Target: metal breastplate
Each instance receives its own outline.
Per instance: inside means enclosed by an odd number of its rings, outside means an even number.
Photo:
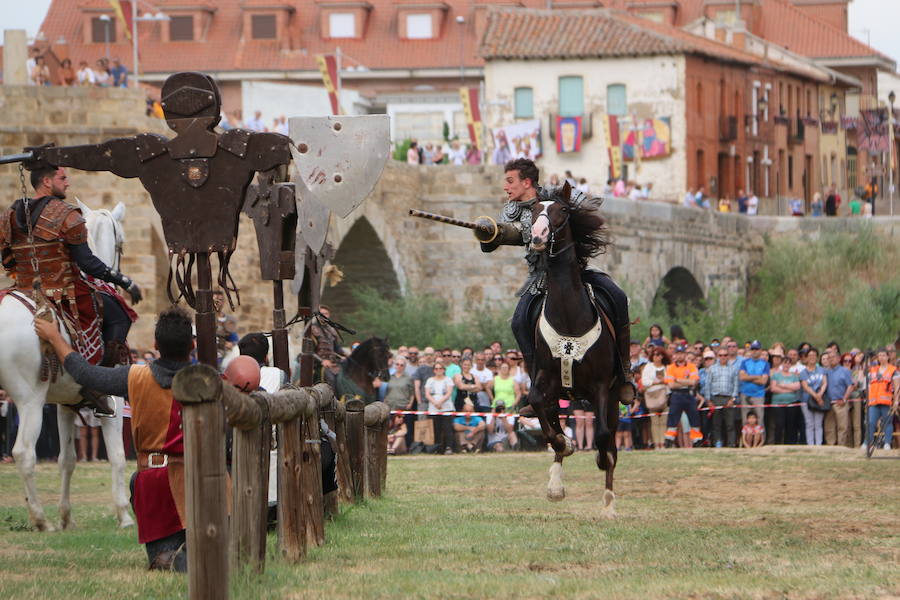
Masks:
[[[517,297],[527,293],[534,295],[543,293],[545,286],[545,272],[539,267],[541,254],[531,249],[532,210],[533,202],[508,202],[500,212],[500,221],[513,224],[520,230],[526,250],[525,259],[528,265],[528,278],[516,293]]]

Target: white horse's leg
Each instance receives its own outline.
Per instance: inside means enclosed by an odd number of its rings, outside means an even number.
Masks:
[[[122,436],[124,399],[120,397],[114,397],[116,404],[116,416],[112,418],[100,418],[101,425],[107,454],[111,469],[111,490],[117,521],[121,528],[132,526],[134,522],[129,511],[129,502],[126,494],[125,473],[126,461]]]
[[[43,403],[36,399],[46,393],[45,389],[40,391],[31,389],[30,392],[25,391],[29,386],[19,384],[17,393],[11,391],[11,396],[16,403],[19,419],[19,425],[17,437],[13,450],[13,455],[18,470],[23,480],[30,519],[34,527],[40,531],[52,531],[53,527],[46,520],[44,511],[38,497],[34,477],[36,458],[35,446],[41,430]]]
[[[550,478],[547,490],[547,496],[550,501],[562,501],[565,497],[565,489],[562,478],[563,472],[562,463],[557,461],[552,464],[549,470]]]
[[[61,489],[59,503],[59,510],[60,528],[64,530],[74,526],[74,522],[71,517],[70,491],[71,483],[71,478],[75,468],[76,458],[74,432],[76,414],[74,410],[62,405],[57,405],[57,416],[59,432],[60,450],[58,461],[61,478]]]
[[[602,501],[603,501],[602,513],[605,518],[612,519],[616,517],[615,503],[616,497],[615,493],[611,490],[605,489],[603,493]]]

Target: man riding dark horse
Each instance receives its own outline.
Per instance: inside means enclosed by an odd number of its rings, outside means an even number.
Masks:
[[[509,200],[500,213],[498,233],[493,241],[481,244],[482,252],[491,252],[501,245],[518,245],[527,247],[525,258],[528,264],[528,279],[518,291],[519,300],[512,318],[512,329],[527,366],[531,372],[535,346],[535,329],[540,307],[545,291],[545,274],[541,262],[541,253],[531,249],[532,207],[536,202],[551,199],[549,191],[538,187],[539,171],[534,162],[528,159],[521,158],[507,162],[505,166],[504,190]],[[620,387],[620,401],[629,405],[634,396],[630,364],[630,326],[627,295],[617,286],[608,274],[590,267],[582,271],[582,281],[591,286],[595,296],[603,305],[605,298],[615,330],[615,336],[621,370],[620,377],[627,384]],[[582,192],[572,190],[572,200],[578,204],[589,200]]]
[[[112,366],[128,356],[126,340],[131,324],[136,316],[114,291],[99,292],[88,276],[121,287],[128,292],[134,305],[142,299],[141,290],[130,278],[110,268],[94,255],[87,243],[88,235],[86,224],[80,209],[63,201],[69,184],[64,169],[44,164],[31,166],[30,180],[37,198],[16,200],[8,211],[0,217],[0,251],[3,266],[20,292],[31,293],[36,279],[40,281],[39,290],[46,300],[55,307],[63,320],[76,347],[93,362]],[[114,405],[110,398],[84,389],[81,395],[99,416],[114,415]]]

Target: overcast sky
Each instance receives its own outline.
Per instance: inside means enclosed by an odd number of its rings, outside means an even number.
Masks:
[[[900,62],[900,37],[897,33],[896,23],[900,23],[900,0],[851,0],[849,16],[849,28],[852,35]],[[18,29],[25,28],[30,38],[36,35],[51,0],[29,0],[25,2],[18,0],[0,0],[0,6],[4,11],[2,28]],[[72,3],[76,0],[64,0]]]

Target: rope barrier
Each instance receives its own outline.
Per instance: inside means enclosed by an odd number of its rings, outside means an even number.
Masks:
[[[446,411],[442,412],[414,410],[392,410],[390,414],[397,415],[454,416],[476,416],[485,417],[489,416],[502,417],[521,417],[518,413],[471,412],[455,411]],[[784,408],[805,406],[806,402],[799,402],[788,404],[742,404],[738,402],[733,405],[731,409],[748,408]],[[668,416],[669,411],[658,412],[634,414],[628,415],[631,419],[646,418],[653,416]],[[712,412],[725,409],[725,405],[699,408],[699,412]],[[582,415],[563,415],[571,419],[590,419],[595,418]],[[854,403],[867,402],[862,398],[848,399],[847,403]]]

